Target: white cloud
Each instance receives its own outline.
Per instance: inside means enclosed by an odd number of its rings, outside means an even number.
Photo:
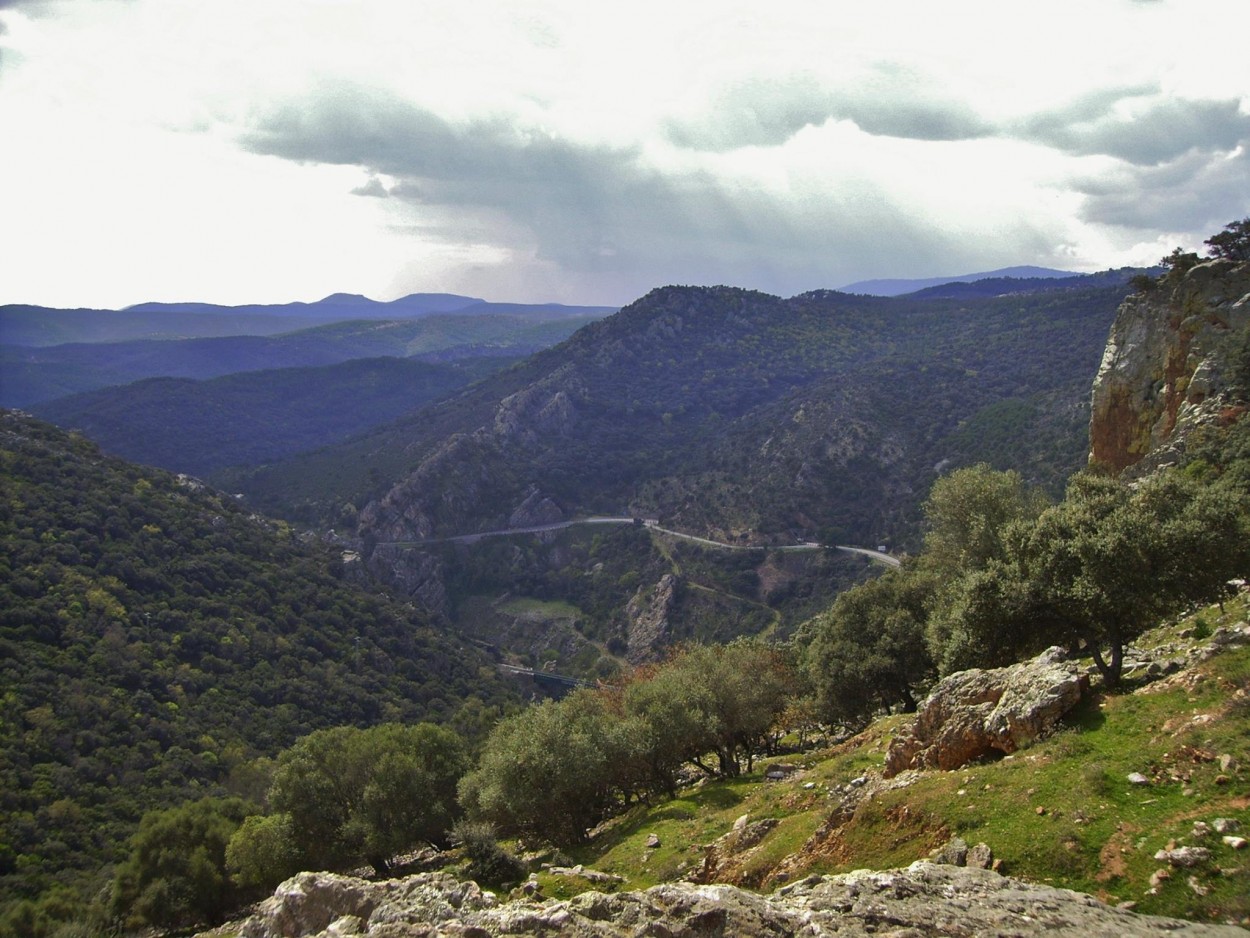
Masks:
[[[186,297],[232,302],[306,298],[340,290],[380,296],[444,289],[522,299],[624,303],[658,283],[726,281],[787,294],[873,276],[924,276],[1023,262],[1090,268],[1155,260],[1159,238],[1193,247],[1222,223],[1250,212],[1246,147],[1250,142],[1250,86],[1237,22],[1241,0],[1209,0],[1199,13],[1179,0],[1064,0],[1031,9],[984,0],[856,6],[801,1],[607,5],[560,0],[424,2],[408,0],[218,0],[208,5],[146,0],[0,0],[0,200],[7,218],[0,230],[0,301],[103,305]]]

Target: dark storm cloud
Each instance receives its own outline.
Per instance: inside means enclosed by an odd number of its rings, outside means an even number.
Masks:
[[[1192,152],[1166,164],[1146,167],[1130,165],[1111,175],[1076,182],[1076,188],[1086,196],[1082,217],[1092,222],[1153,231],[1210,231],[1219,228],[1232,218],[1245,215],[1250,208],[1250,155],[1245,148],[1228,156]]]
[[[1021,137],[1076,155],[1107,155],[1142,167],[1166,163],[1192,150],[1207,152],[1233,150],[1239,142],[1250,138],[1250,116],[1240,113],[1238,99],[1200,101],[1166,98],[1148,100],[1124,113],[1116,109],[1118,104],[1149,96],[1146,88],[1121,92],[1104,92],[1061,110],[1035,116],[1023,122],[1017,131]]]
[[[850,120],[868,134],[929,141],[965,140],[992,135],[993,128],[964,103],[934,97],[919,78],[894,65],[879,65],[865,82],[852,89],[835,90],[824,87],[812,76],[795,76],[782,80],[750,79],[720,93],[703,118],[670,121],[666,129],[671,142],[690,149],[723,151],[740,147],[780,145],[806,127],[821,125],[830,120]]]
[[[293,160],[359,166],[367,172],[392,177],[388,198],[416,205],[424,233],[451,240],[511,246],[528,239],[536,256],[573,276],[599,274],[640,292],[661,282],[733,282],[784,292],[845,282],[853,272],[888,268],[888,256],[904,251],[917,270],[982,262],[985,250],[911,218],[880,191],[864,185],[817,191],[799,204],[756,188],[734,186],[703,172],[663,173],[646,163],[637,149],[578,144],[547,133],[499,121],[454,123],[404,101],[356,88],[336,88],[300,106],[285,107],[262,120],[242,141],[249,150]],[[999,247],[1007,258],[1026,256],[1045,241],[1021,225],[1019,254],[1007,237]],[[368,184],[363,188],[373,195],[382,187]]]

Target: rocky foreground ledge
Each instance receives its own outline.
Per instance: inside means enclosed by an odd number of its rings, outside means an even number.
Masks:
[[[373,882],[327,873],[303,873],[283,883],[238,932],[244,938],[345,938],[352,935],[373,938],[483,938],[518,935],[579,938],[607,936],[723,936],[727,938],[849,936],[916,938],[923,936],[1157,936],[1248,936],[1244,929],[1147,916],[1107,906],[1081,893],[1021,882],[990,871],[918,862],[905,869],[807,878],[765,897],[724,885],[663,884],[641,892],[585,893],[567,901],[499,900],[492,894],[444,873],[428,873],[397,880]]]

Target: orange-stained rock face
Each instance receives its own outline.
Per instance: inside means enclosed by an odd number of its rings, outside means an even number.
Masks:
[[[1066,661],[1060,648],[1051,648],[1031,661],[992,670],[971,669],[951,674],[938,683],[922,703],[911,726],[899,730],[887,752],[883,776],[888,779],[907,769],[953,770],[991,753],[1009,754],[1050,731],[1089,689],[1088,677],[1077,663]]]
[[[1196,426],[1221,420],[1227,412],[1228,366],[1230,352],[1250,323],[1250,265],[1218,260],[1193,267],[1175,282],[1166,277],[1154,292],[1128,297],[1119,310],[1093,390],[1090,427],[1091,463],[1102,465],[1117,473],[1145,471],[1168,462],[1184,446],[1185,435]]]

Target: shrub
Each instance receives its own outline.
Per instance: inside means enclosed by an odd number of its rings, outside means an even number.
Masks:
[[[462,819],[453,826],[450,835],[451,842],[462,849],[469,860],[466,874],[481,885],[504,886],[515,884],[525,877],[526,869],[522,861],[499,846],[494,826],[487,822]]]

